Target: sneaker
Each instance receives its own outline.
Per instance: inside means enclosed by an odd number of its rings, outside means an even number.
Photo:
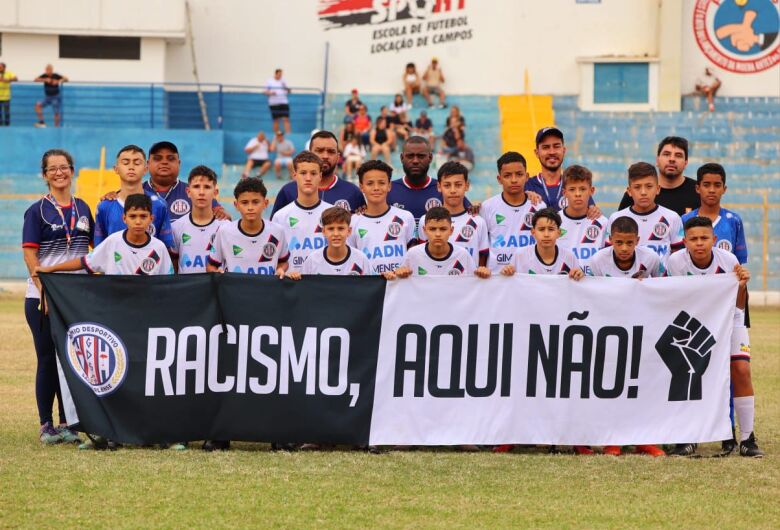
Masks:
[[[52,445],[57,444],[63,441],[60,432],[54,428],[51,422],[47,422],[40,426],[39,437],[40,441],[45,445]]]
[[[108,440],[102,437],[98,436],[91,436],[87,433],[88,441],[81,443],[78,447],[79,450],[104,450],[108,448]]]
[[[219,451],[226,451],[230,449],[230,441],[206,440],[202,447],[203,450],[208,452]]]
[[[169,449],[175,451],[182,451],[187,450],[188,446],[187,442],[180,442],[170,445]]]
[[[294,451],[299,448],[296,444],[292,443],[271,443],[271,451],[286,451],[290,452]]]
[[[448,105],[446,104],[439,104],[438,107],[439,109],[443,109],[448,107]]]
[[[305,451],[317,451],[321,450],[321,448],[320,444],[312,443],[305,443],[300,446],[300,450]]]
[[[122,447],[122,444],[112,440],[107,440],[107,449],[111,451],[114,451]]]
[[[500,445],[493,447],[492,451],[495,453],[508,453],[512,451],[514,447],[514,445],[510,444],[502,444],[504,445]]]
[[[620,456],[621,454],[621,447],[619,446],[605,446],[603,449],[603,454],[605,455],[616,456]]]
[[[658,447],[654,445],[636,445],[635,448],[635,454],[642,454],[654,457],[661,457],[666,455],[663,450]]]
[[[46,126],[45,122],[41,121],[40,121],[35,124],[35,127],[40,128],[46,128]]]
[[[595,453],[594,452],[590,446],[573,446],[573,447],[575,454],[580,455],[592,455]]]
[[[692,443],[686,444],[676,444],[673,449],[667,452],[667,456],[691,456],[695,454],[698,444]]]
[[[721,441],[721,453],[716,456],[725,457],[737,450],[738,445],[736,439],[736,434],[733,428],[732,431],[732,438]]]
[[[57,431],[60,435],[64,443],[81,443],[81,439],[77,433],[69,428],[64,423],[56,428]]]
[[[749,438],[741,442],[740,443],[739,451],[741,456],[757,458],[760,458],[764,456],[764,453],[758,448],[756,440],[754,433],[751,432]]]

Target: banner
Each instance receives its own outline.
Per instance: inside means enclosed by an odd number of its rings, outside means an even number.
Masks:
[[[70,425],[125,443],[156,443],[207,439],[393,445],[499,444],[503,443],[616,445],[714,441],[730,437],[728,412],[730,343],[737,283],[733,275],[635,280],[589,277],[578,283],[563,276],[526,276],[477,278],[427,277],[387,282],[380,277],[304,277],[300,282],[228,273],[162,277],[43,275]]]

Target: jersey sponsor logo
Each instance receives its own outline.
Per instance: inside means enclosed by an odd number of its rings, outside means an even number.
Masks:
[[[344,199],[340,199],[335,202],[334,205],[335,206],[339,207],[348,211],[352,211],[350,205],[348,201]]]
[[[780,14],[776,5],[776,0],[737,0],[729,1],[707,0],[696,0],[693,11],[693,31],[696,42],[703,54],[714,64],[728,71],[740,74],[750,74],[765,71],[780,63],[780,40],[777,35],[780,31]]]
[[[297,237],[293,237],[287,247],[291,250],[316,250],[322,248],[326,245],[326,240],[322,237],[305,237],[299,240]]]
[[[360,238],[363,238],[368,232],[368,230],[366,229],[359,228],[358,230],[358,234]]]
[[[718,241],[717,240],[716,247],[731,252],[732,250],[732,246],[730,241],[723,239]]]
[[[438,207],[442,205],[441,201],[437,198],[433,197],[435,198],[430,198],[426,201],[425,206],[425,210],[427,211],[434,207]]]
[[[399,257],[403,257],[405,254],[405,246],[402,244],[388,244],[374,247],[368,247],[363,250],[364,254],[371,260],[382,258]]]
[[[189,213],[191,207],[189,202],[184,199],[177,199],[171,203],[170,207],[170,211],[175,215],[182,216]]]
[[[236,256],[242,252],[243,251],[242,247],[241,247],[237,245],[232,245],[232,251],[234,256]]]
[[[558,236],[562,238],[569,232],[566,229],[562,228],[560,228],[560,236]]]
[[[429,274],[428,273],[426,269],[420,266],[418,266],[417,270],[417,274],[421,276],[425,275]]]
[[[194,258],[189,256],[188,254],[184,254],[180,260],[179,263],[185,267],[188,268],[205,269],[207,262],[207,256],[195,255]]]
[[[495,217],[496,222],[497,224],[501,224],[506,218],[506,217],[500,214],[496,214]]]
[[[492,243],[492,247],[495,248],[512,247],[521,248],[535,243],[534,237],[527,235],[521,234],[519,235],[511,235],[507,237],[503,235],[497,235]]]
[[[274,275],[275,271],[274,267],[270,266],[259,266],[255,267],[249,266],[250,267],[233,266],[232,272],[247,274],[262,275]]]
[[[114,259],[115,263],[118,263],[122,258],[121,254],[117,253],[119,252],[114,252]]]
[[[182,243],[184,244],[188,243],[191,239],[191,237],[189,234],[185,233],[183,233],[182,236]]]
[[[119,388],[125,380],[128,369],[128,358],[126,349],[124,344],[117,334],[107,327],[92,322],[84,322],[71,325],[67,332],[67,356],[71,370],[98,396],[104,396],[110,394]]]
[[[293,217],[289,217],[288,219],[289,225],[290,227],[294,227],[299,221],[298,219]]]
[[[573,247],[571,250],[579,260],[586,260],[598,252],[599,249],[592,248],[588,247]]]

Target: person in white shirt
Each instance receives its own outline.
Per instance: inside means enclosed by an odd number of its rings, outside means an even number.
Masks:
[[[352,181],[354,173],[362,164],[366,156],[365,148],[360,143],[357,136],[353,136],[345,146],[343,151],[345,176],[347,180]]]
[[[269,158],[270,144],[264,132],[260,131],[256,136],[250,139],[244,147],[244,151],[247,155],[247,160],[241,178],[245,178],[249,177],[252,170],[259,167],[256,177],[261,177],[271,168],[271,163]]]
[[[708,105],[708,110],[713,113],[715,109],[714,98],[721,85],[721,81],[716,77],[713,74],[710,68],[705,68],[704,75],[697,80],[695,90],[706,98]]]
[[[281,130],[276,132],[276,137],[270,146],[269,151],[276,152],[276,157],[274,163],[274,170],[278,179],[281,179],[281,171],[283,166],[285,166],[291,179],[293,176],[293,156],[295,152],[294,144],[290,140],[285,138],[284,134]]]
[[[268,79],[265,86],[266,90],[265,93],[268,97],[268,104],[272,116],[274,133],[280,131],[279,124],[279,120],[282,120],[285,130],[289,135],[291,128],[289,118],[290,112],[288,95],[291,91],[282,77],[282,69],[276,69],[273,78]]]

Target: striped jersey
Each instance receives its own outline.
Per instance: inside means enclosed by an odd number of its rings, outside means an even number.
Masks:
[[[219,267],[228,272],[250,274],[271,275],[275,274],[278,264],[287,261],[289,255],[286,236],[283,228],[272,222],[264,220],[260,231],[256,233],[248,233],[241,228],[241,220],[222,224],[216,232],[209,256],[208,261],[212,266]]]

